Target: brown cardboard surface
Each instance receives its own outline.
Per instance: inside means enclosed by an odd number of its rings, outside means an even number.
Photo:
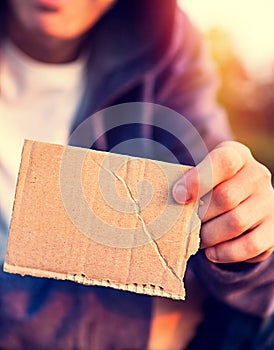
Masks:
[[[183,279],[188,258],[198,250],[200,221],[196,213],[196,204],[190,204],[183,206],[176,204],[172,198],[171,191],[173,185],[177,180],[189,167],[144,159],[72,147],[27,140],[24,145],[9,235],[8,245],[4,268],[7,272],[72,280],[83,284],[100,285],[152,295],[163,296],[179,299],[185,299]]]

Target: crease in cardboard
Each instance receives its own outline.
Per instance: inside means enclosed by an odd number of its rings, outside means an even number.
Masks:
[[[143,230],[152,241],[152,243],[157,254],[164,268],[167,268],[170,273],[182,283],[183,282],[181,278],[177,275],[176,271],[171,267],[166,259],[162,254],[156,240],[154,239],[147,229],[144,221],[140,214],[137,214],[138,217],[142,224]]]
[[[102,168],[116,178],[123,186],[134,209],[132,213],[141,224],[141,229],[148,239],[148,244],[130,249],[110,247],[97,243],[80,232],[72,223],[62,204],[62,199],[57,194],[59,181],[58,177],[60,164],[65,149],[76,149],[76,147],[56,145],[29,140],[25,142],[16,193],[14,208],[10,230],[7,254],[3,269],[8,272],[67,280],[89,285],[105,286],[134,292],[183,300],[185,296],[183,280],[187,259],[198,250],[200,221],[197,212],[197,205],[186,206],[172,229],[156,240],[154,232],[150,232],[143,216],[140,199],[135,197],[130,186],[124,178],[101,164],[100,160],[106,156],[106,152],[84,150],[96,156],[90,158],[97,166]],[[159,187],[159,179],[155,177],[149,168],[141,174],[132,167],[126,172],[127,176],[140,177],[148,176]],[[174,176],[174,182],[179,177],[184,166],[171,164],[166,164],[168,168]],[[120,261],[125,264],[127,259],[129,264],[126,278],[120,278],[119,272]],[[125,164],[134,157],[108,154],[108,157],[125,157]],[[152,161],[141,158],[143,170]],[[157,213],[160,208],[154,203],[153,211]],[[47,192],[47,198],[44,197],[45,186],[49,186]],[[31,181],[33,174],[38,177],[36,182]],[[32,215],[26,220],[30,212],[36,215],[34,221]],[[39,204],[33,200],[33,196],[40,199]],[[82,171],[86,171],[84,162]],[[77,256],[82,258],[77,260]]]
[[[146,226],[146,224],[141,214],[141,209],[140,204],[137,198],[134,197],[129,185],[126,182],[121,176],[117,174],[113,171],[108,169],[101,164],[96,163],[95,161],[96,164],[106,171],[107,171],[113,175],[116,179],[122,183],[128,195],[128,197],[132,203],[135,211],[135,213],[139,221],[140,221],[144,232],[150,240],[155,250],[155,251],[159,258],[164,268],[168,270],[174,277],[180,281],[180,283],[183,283],[183,280],[179,277],[174,269],[169,264],[165,257],[162,254],[156,240],[153,237],[150,233]],[[185,257],[187,257],[188,251],[188,246],[185,255]],[[190,233],[189,231],[189,237],[190,235],[191,231]]]
[[[98,166],[112,175],[119,181],[122,183],[128,195],[128,197],[132,203],[136,214],[138,214],[140,211],[140,205],[137,199],[135,199],[130,188],[124,179],[113,171],[107,168],[95,161],[93,162],[97,164],[97,166]]]

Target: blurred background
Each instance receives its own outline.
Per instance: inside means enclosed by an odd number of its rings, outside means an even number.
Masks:
[[[274,11],[274,0],[262,0],[258,1],[242,0],[179,0],[178,2],[203,34],[218,68],[221,79],[221,83],[219,91],[219,102],[226,108],[236,139],[249,146],[256,159],[267,165],[274,175],[274,21],[273,17]]]

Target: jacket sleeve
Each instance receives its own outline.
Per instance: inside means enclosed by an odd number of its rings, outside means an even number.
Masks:
[[[219,83],[219,79],[216,72],[216,68],[206,48],[205,43],[201,35],[191,23],[186,15],[179,10],[175,19],[173,35],[170,41],[170,46],[165,56],[161,61],[158,68],[159,72],[155,82],[155,102],[168,107],[180,113],[183,117],[187,118],[198,131],[206,144],[209,150],[215,147],[219,142],[233,138],[225,112],[217,102],[216,96]]]
[[[175,110],[188,119],[197,130],[209,149],[209,151],[220,142],[234,138],[229,128],[225,113],[216,102],[216,89],[218,85],[218,80],[210,59],[207,55],[200,36],[187,18],[185,14],[178,12],[174,29],[174,33],[169,53],[162,60],[155,85],[155,102],[167,106]],[[270,315],[274,310],[274,254],[263,262],[255,264],[244,263],[220,265],[209,262],[201,249],[193,258],[190,265],[209,293],[218,299],[246,312],[261,316]]]
[[[246,312],[262,317],[267,317],[274,313],[274,254],[264,261],[259,263],[253,264],[246,263],[221,265],[212,263],[206,258],[204,253],[201,251],[191,260],[191,265],[196,275],[210,293],[212,295],[218,299],[223,301],[234,307]]]

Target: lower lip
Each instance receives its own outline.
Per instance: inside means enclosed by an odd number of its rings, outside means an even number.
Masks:
[[[60,10],[67,1],[68,0],[34,0],[33,2],[35,7],[40,10],[43,11],[55,12]]]

